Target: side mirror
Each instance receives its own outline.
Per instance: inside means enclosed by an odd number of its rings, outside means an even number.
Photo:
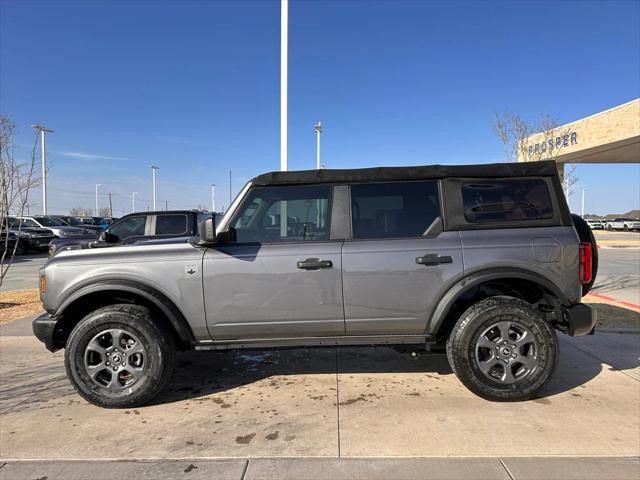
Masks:
[[[118,238],[117,236],[105,230],[101,232],[98,238],[99,243],[100,242],[111,243],[117,243],[119,239]]]
[[[215,218],[213,217],[208,217],[200,223],[199,228],[199,233],[200,239],[199,243],[203,245],[208,245],[215,244],[217,239],[216,231]]]

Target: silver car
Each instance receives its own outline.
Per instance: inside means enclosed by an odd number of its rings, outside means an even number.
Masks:
[[[171,378],[176,350],[216,350],[324,345],[404,345],[410,348],[444,347],[455,374],[471,391],[484,398],[497,401],[530,399],[551,377],[558,360],[557,330],[574,336],[594,333],[595,312],[580,300],[593,284],[597,262],[595,241],[584,220],[570,216],[554,162],[537,162],[522,164],[405,167],[268,173],[254,178],[242,190],[218,225],[212,217],[201,222],[199,233],[186,243],[65,251],[51,258],[41,271],[41,298],[47,313],[33,322],[34,333],[51,351],[64,347],[68,378],[82,397],[103,407],[129,407],[151,401]]]

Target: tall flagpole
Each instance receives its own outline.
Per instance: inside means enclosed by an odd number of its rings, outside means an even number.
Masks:
[[[281,127],[281,150],[280,171],[288,171],[288,0],[281,0]]]

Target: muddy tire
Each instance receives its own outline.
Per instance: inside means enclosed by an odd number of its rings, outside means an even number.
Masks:
[[[127,304],[118,304],[101,308],[89,314],[78,323],[71,333],[66,346],[65,361],[67,375],[77,392],[89,402],[100,407],[113,408],[127,408],[139,406],[147,403],[157,395],[172,377],[175,360],[175,348],[172,335],[153,320],[150,311],[145,307]]]
[[[482,398],[493,401],[519,401],[531,399],[548,382],[556,368],[559,352],[557,336],[551,325],[528,303],[516,298],[504,296],[497,296],[480,301],[463,313],[453,329],[447,341],[447,357],[454,372],[460,381],[471,391]]]

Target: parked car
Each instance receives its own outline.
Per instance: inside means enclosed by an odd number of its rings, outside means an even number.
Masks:
[[[92,233],[91,231],[86,229],[86,228],[67,225],[63,220],[52,216],[25,216],[21,217],[18,217],[23,224],[32,227],[37,227],[49,229],[56,237],[62,237],[85,236]]]
[[[92,232],[97,232],[96,235],[104,229],[97,225],[93,224],[83,223],[79,218],[71,216],[61,216],[59,215],[55,217],[63,220],[67,224],[71,226],[79,227],[83,228]]]
[[[195,210],[177,210],[173,211],[145,212],[133,213],[125,216],[113,223],[97,237],[57,239],[51,242],[48,255],[52,256],[64,250],[75,250],[89,248],[99,248],[112,246],[145,243],[154,239],[181,238],[186,242],[188,238],[196,234],[199,222],[211,214]]]
[[[616,219],[606,221],[606,230],[622,230],[626,231],[633,230],[640,231],[640,220],[629,218],[614,218]]]
[[[16,217],[6,217],[7,227],[8,231],[16,235],[18,243],[17,245],[16,254],[19,255],[33,251],[39,251],[47,249],[50,241],[54,239],[55,237],[51,230],[39,227],[34,227],[21,221]]]
[[[589,226],[592,230],[601,230],[605,228],[605,224],[600,220],[592,219],[587,219],[586,221]]]
[[[90,217],[94,219],[95,224],[104,229],[105,229],[112,223],[113,223],[111,219],[107,217]]]
[[[554,161],[512,164],[407,167],[267,173],[254,178],[243,188],[219,223],[209,216],[200,224],[199,235],[184,243],[68,251],[52,257],[40,272],[41,297],[46,313],[33,321],[34,334],[52,351],[65,347],[67,375],[80,396],[102,407],[130,407],[151,401],[171,378],[177,349],[212,350],[325,345],[403,345],[415,349],[429,345],[446,346],[447,358],[460,381],[480,397],[496,401],[529,400],[550,380],[559,358],[557,331],[577,336],[595,332],[596,312],[580,299],[592,287],[597,267],[597,246],[587,223],[569,212]]]
[[[13,251],[16,246],[17,240],[17,235],[11,231],[2,229],[0,231],[0,249],[1,255],[11,255]]]

